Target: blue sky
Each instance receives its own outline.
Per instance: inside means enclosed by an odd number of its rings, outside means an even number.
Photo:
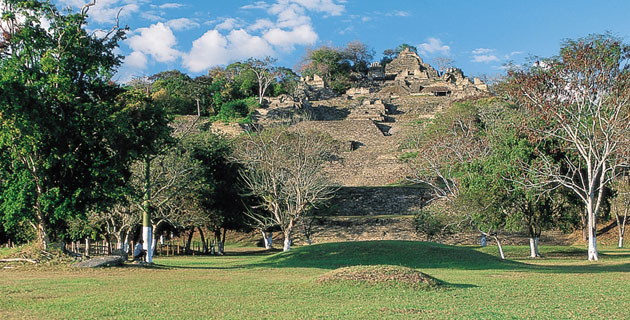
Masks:
[[[349,41],[360,40],[375,50],[378,60],[384,50],[406,42],[419,48],[421,57],[428,62],[439,56],[448,56],[468,75],[493,75],[501,73],[505,62],[523,63],[528,56],[551,56],[557,53],[562,39],[583,37],[589,34],[609,31],[627,41],[630,36],[630,1],[624,0],[591,1],[583,0],[529,1],[473,0],[396,0],[384,1],[362,0],[295,0],[237,1],[217,0],[195,1],[97,0],[97,5],[91,8],[88,29],[108,29],[114,24],[116,13],[121,9],[120,24],[130,26],[129,38],[121,45],[120,52],[127,57],[116,78],[123,82],[137,76],[149,75],[165,70],[178,69],[193,76],[204,74],[210,68],[253,57],[261,58],[268,55],[276,57],[279,65],[294,67],[304,54],[306,48],[324,45],[343,46]],[[88,0],[54,0],[58,6],[78,8]]]

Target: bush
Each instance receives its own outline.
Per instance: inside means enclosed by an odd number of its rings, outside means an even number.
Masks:
[[[217,115],[215,120],[219,120],[227,122],[234,122],[236,121],[241,122],[249,118],[252,112],[258,107],[258,103],[255,97],[248,98],[230,101],[222,104]]]
[[[446,216],[437,212],[424,208],[417,212],[414,217],[414,221],[416,232],[421,233],[426,235],[426,240],[431,241],[435,237],[439,235],[444,235],[450,232],[449,227],[448,220]]]

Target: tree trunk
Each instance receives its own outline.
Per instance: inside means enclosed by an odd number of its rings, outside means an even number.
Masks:
[[[46,223],[41,216],[41,212],[40,214],[37,214],[38,218],[37,230],[38,238],[40,249],[45,250],[47,250],[49,242],[50,242],[49,237],[47,231],[47,225]]]
[[[501,243],[498,237],[499,236],[493,235],[494,238],[497,243],[500,255],[502,260],[506,259],[505,258]]]
[[[483,247],[487,246],[487,239],[485,234],[482,234],[481,239],[481,247]]]
[[[618,213],[616,213],[616,217],[619,235],[619,239],[618,248],[623,248],[623,240],[625,232],[625,228],[629,211],[630,211],[630,203],[627,202],[625,203],[624,214],[622,218]]]
[[[151,223],[151,216],[152,212],[151,201],[151,177],[150,168],[151,160],[149,156],[145,156],[145,190],[143,206],[142,232],[143,242],[143,248],[147,254],[145,259],[147,263],[152,263],[153,253],[153,248],[156,246],[153,246],[153,231]]]
[[[270,248],[268,249],[273,249],[273,241],[272,236],[273,238],[273,232],[270,231],[268,234],[266,241],[267,241],[267,246]]]
[[[157,254],[157,239],[154,233],[152,240],[152,247],[151,245],[152,252],[151,256],[153,256]]]
[[[225,251],[225,242],[227,230],[226,228],[223,228],[223,232],[219,248],[219,251],[220,255],[224,255]]]
[[[535,238],[530,236],[529,240],[530,246],[530,258],[535,258],[537,257],[536,250]]]
[[[208,249],[207,244],[205,240],[205,237],[203,231],[201,227],[198,227],[198,231],[199,231],[203,247],[202,246],[202,251],[205,255],[206,254],[208,253]]]
[[[592,202],[587,203],[588,217],[588,261],[598,261],[598,255],[596,243],[596,223],[595,214],[593,211]]]
[[[290,250],[291,248],[291,231],[290,229],[286,229],[284,233],[284,242],[283,251],[285,252]]]
[[[90,247],[90,243],[89,238],[86,238],[85,241],[85,250],[84,255],[87,257],[89,257]]]
[[[540,257],[539,248],[539,236],[536,236],[534,239],[535,251],[536,257]]]
[[[270,247],[269,244],[267,237],[267,233],[263,230],[261,230],[262,235],[262,239],[265,249],[268,250],[272,248]]]
[[[193,226],[192,228],[191,226],[190,231],[186,244],[186,245],[184,250],[186,254],[190,254],[191,252],[191,248],[190,250],[192,239],[195,231]]]

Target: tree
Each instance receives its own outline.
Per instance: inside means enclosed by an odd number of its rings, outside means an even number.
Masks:
[[[1,209],[5,221],[26,222],[36,228],[41,248],[46,249],[51,238],[61,239],[69,221],[86,218],[88,208],[109,206],[123,194],[131,160],[138,155],[135,132],[126,130],[134,124],[134,114],[115,101],[122,89],[109,80],[122,59],[114,53],[118,43],[124,36],[125,30],[116,26],[104,35],[89,34],[84,28],[89,9],[94,3],[86,4],[78,14],[62,14],[49,2],[8,0],[3,2],[2,29],[2,43],[0,50],[0,157],[6,166],[2,166]],[[49,21],[50,27],[45,28],[43,20]]]
[[[623,249],[623,243],[626,225],[630,208],[630,182],[627,177],[623,177],[614,181],[613,185],[616,195],[614,199],[612,199],[611,208],[614,212],[618,230],[619,238],[618,247]]]
[[[256,76],[258,84],[258,90],[259,104],[262,104],[266,92],[270,85],[274,83],[279,74],[277,69],[272,65],[278,60],[267,56],[264,60],[256,59],[250,59],[246,62],[248,69],[252,71]]]
[[[349,75],[352,69],[350,62],[346,58],[341,49],[323,46],[313,50],[308,50],[300,65],[299,70],[303,75],[310,76],[315,74],[323,78],[330,86],[334,90],[339,93],[345,92],[350,86],[349,79]]]
[[[177,70],[171,70],[158,73],[149,77],[151,89],[151,97],[155,103],[161,104],[170,114],[181,114],[186,115],[198,113],[193,80],[187,75]]]
[[[310,208],[314,208],[330,198],[334,190],[324,174],[323,164],[332,158],[332,154],[334,142],[329,136],[323,134],[294,132],[283,129],[264,130],[258,134],[249,136],[238,145],[237,156],[243,166],[241,176],[249,194],[260,200],[259,207],[264,210],[262,214],[256,214],[252,218],[266,224],[268,220],[280,227],[284,235],[284,251],[290,250],[292,233],[296,224]]]
[[[511,71],[503,88],[505,93],[511,100],[524,106],[542,120],[541,126],[533,129],[543,136],[552,137],[563,142],[563,147],[567,152],[560,166],[544,156],[545,165],[540,168],[531,168],[548,183],[558,183],[574,192],[584,203],[588,227],[588,260],[598,260],[596,241],[596,222],[603,203],[605,189],[624,166],[628,166],[627,149],[629,145],[630,123],[629,101],[630,97],[630,71],[627,67],[630,56],[630,47],[610,35],[593,35],[582,39],[565,41],[560,51],[560,56],[542,60],[526,69]]]
[[[444,56],[440,56],[442,57],[437,57],[433,59],[434,63],[438,66],[438,69],[442,75],[447,69],[454,67],[453,66],[455,61],[452,58]]]
[[[345,58],[351,63],[352,69],[356,72],[363,73],[367,73],[369,66],[371,62],[374,57],[374,50],[370,49],[366,44],[357,40],[349,42],[343,50],[343,54]]]
[[[407,49],[408,49],[412,52],[416,53],[417,55],[418,51],[417,48],[414,46],[410,45],[406,43],[402,43],[394,49],[394,51],[397,57],[401,52],[402,52]]]
[[[239,171],[240,167],[236,162],[231,161],[233,150],[233,145],[232,141],[222,136],[207,132],[200,132],[185,141],[186,148],[190,151],[190,157],[196,164],[196,170],[195,175],[197,183],[194,193],[187,197],[198,203],[199,214],[204,216],[204,226],[214,232],[219,254],[223,254],[224,250],[225,234],[228,230],[246,230],[244,211],[244,202],[240,195]]]

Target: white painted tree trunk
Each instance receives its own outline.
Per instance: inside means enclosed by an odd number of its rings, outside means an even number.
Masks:
[[[85,250],[84,255],[87,257],[89,257],[90,245],[90,243],[89,238],[86,238],[85,241]]]
[[[263,238],[263,242],[266,250],[270,249],[269,241],[268,241],[267,237],[267,233],[265,231],[261,231]]]
[[[285,252],[290,250],[291,245],[290,236],[285,236],[284,241],[283,251]]]
[[[588,261],[598,261],[598,255],[596,243],[596,226],[595,217],[593,211],[592,203],[587,203],[588,217]]]
[[[152,243],[153,243],[152,228],[151,226],[146,226],[148,227],[143,227],[143,249],[146,250],[146,262],[150,263],[154,262],[152,260],[153,256]]]
[[[273,249],[272,237],[273,233],[271,232],[268,233],[267,241],[267,245],[269,249]]]
[[[619,239],[618,248],[623,248],[623,236],[620,236]]]
[[[498,237],[496,236],[494,236],[495,240],[497,243],[500,254],[502,260],[506,259],[505,258],[501,243]]]
[[[125,236],[124,242],[123,245],[123,251],[129,253],[129,232],[127,232]]]
[[[535,238],[531,237],[529,238],[530,248],[530,258],[536,258],[537,256],[536,249],[536,245]]]
[[[483,247],[487,246],[487,239],[485,235],[486,234],[482,234],[481,239],[481,247]]]
[[[535,237],[534,239],[535,251],[536,257],[540,257],[539,248],[539,237]]]

